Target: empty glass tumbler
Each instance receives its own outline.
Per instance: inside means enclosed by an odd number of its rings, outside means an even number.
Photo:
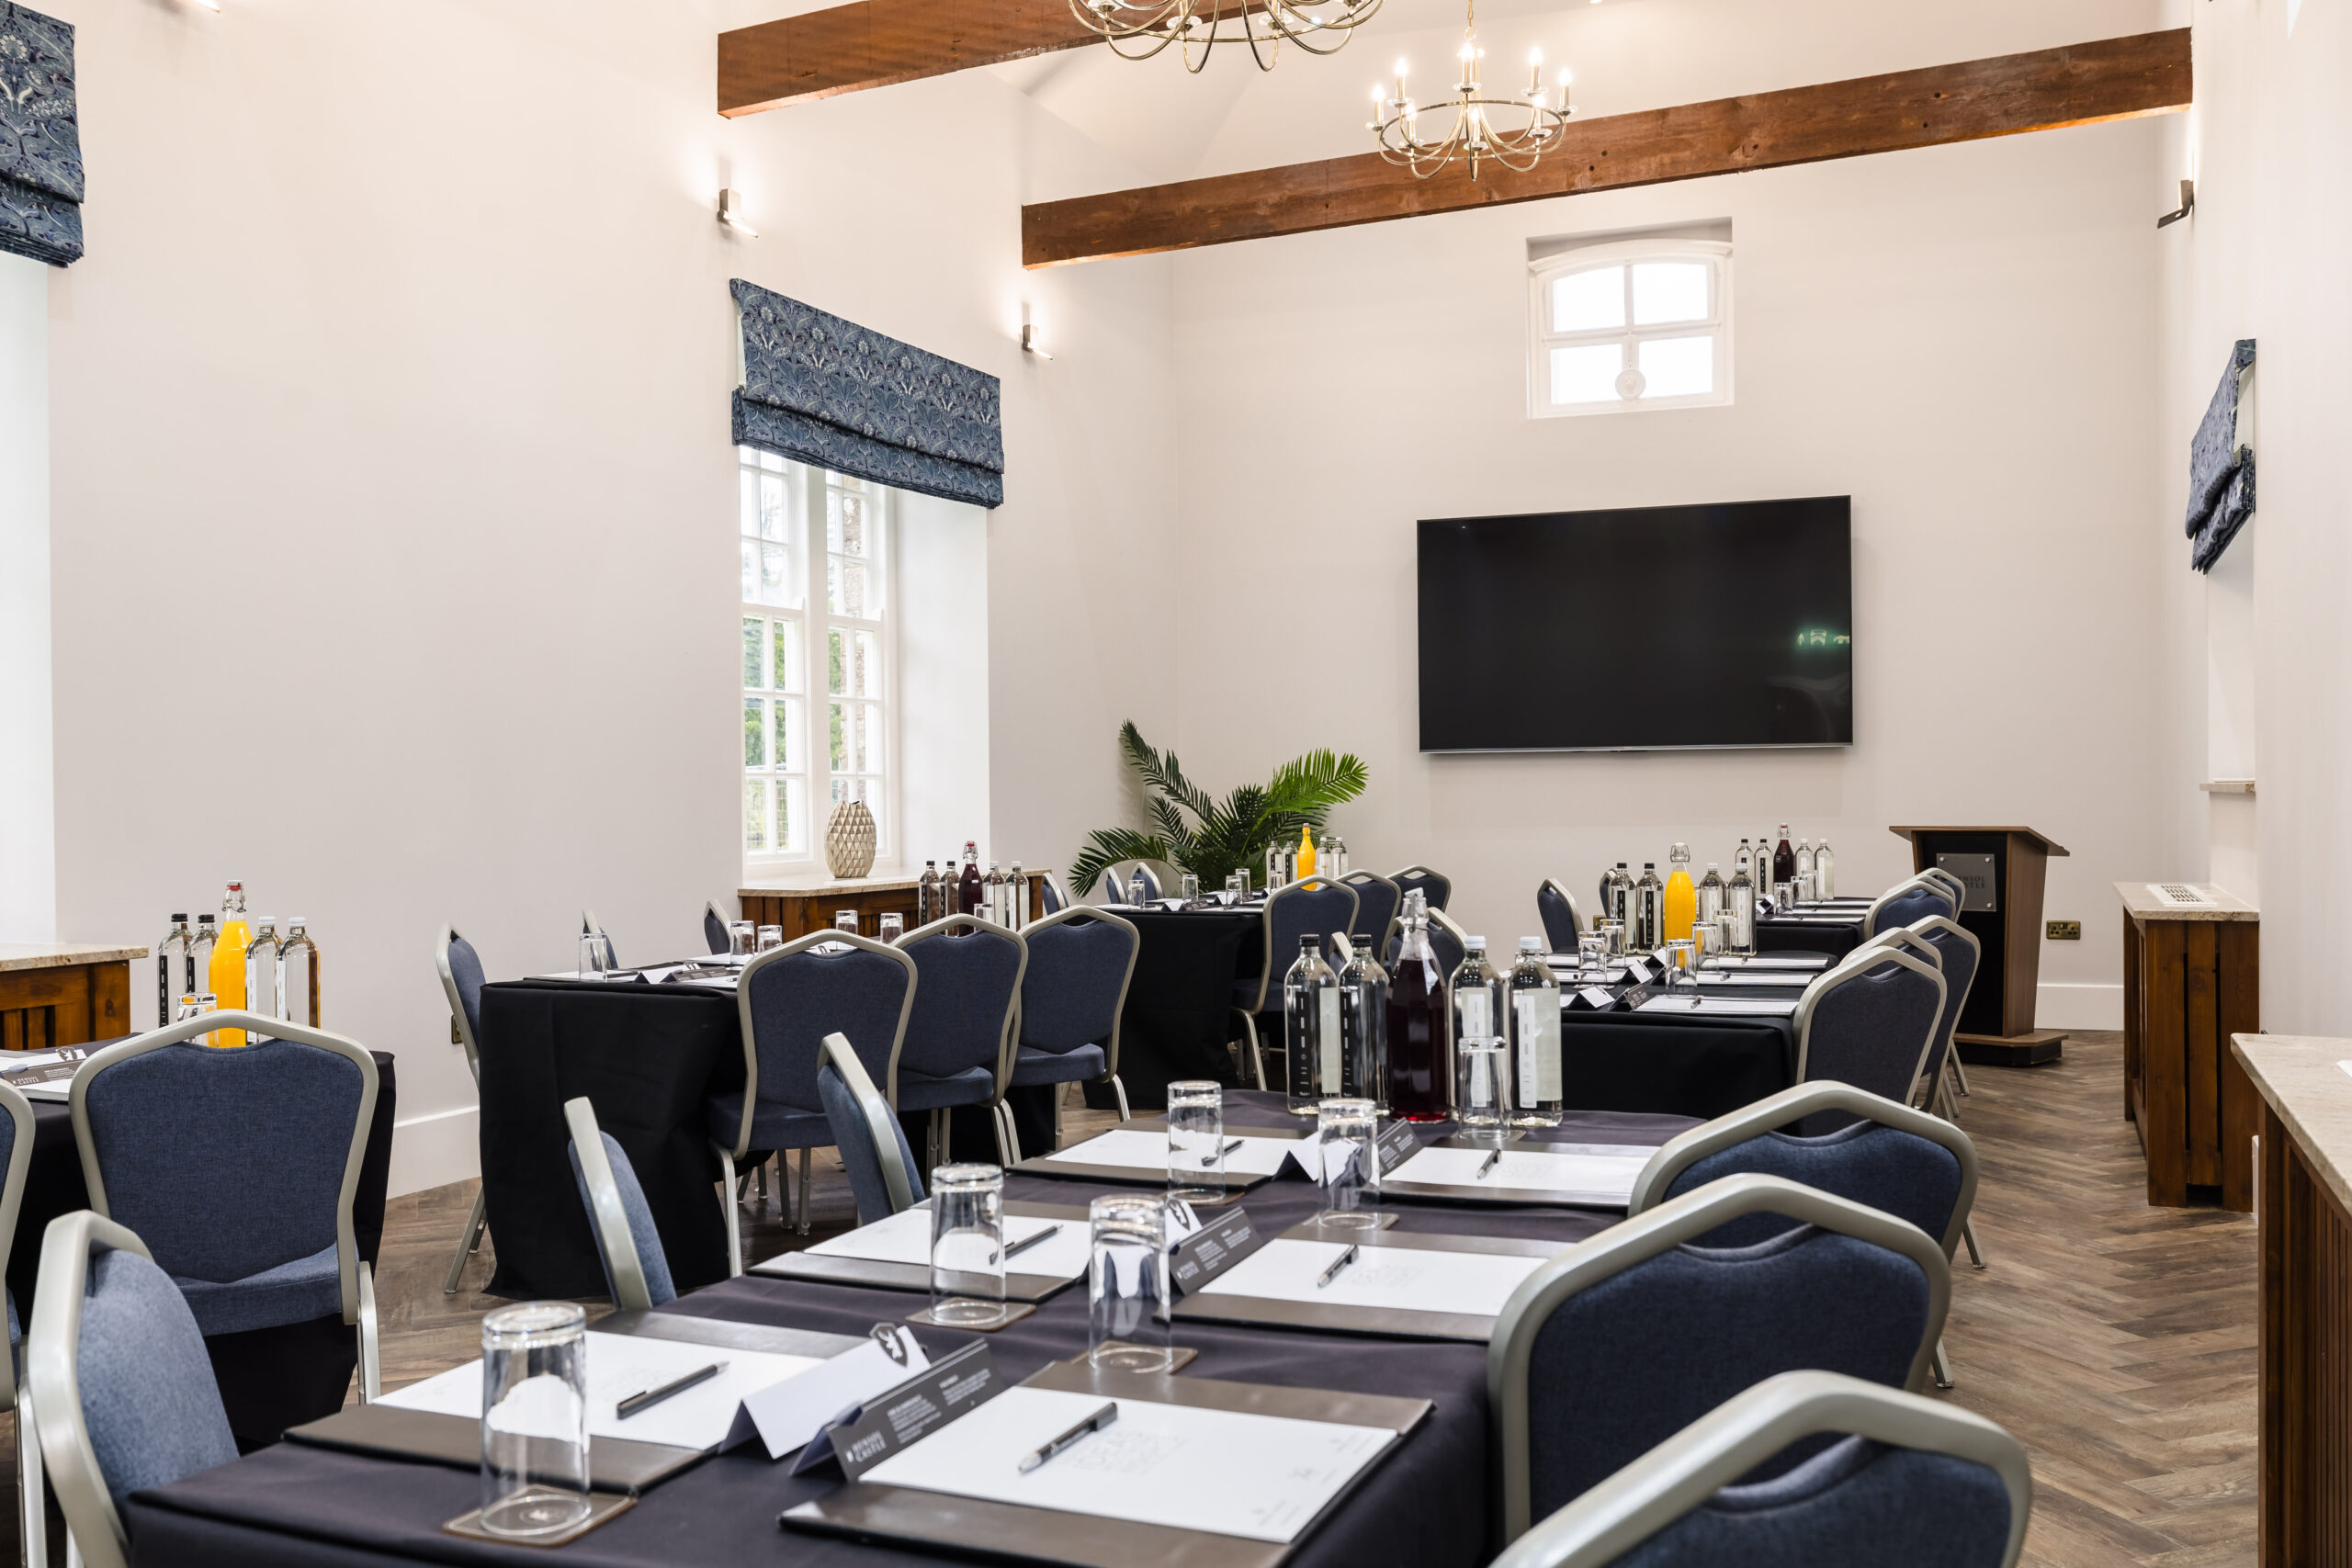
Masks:
[[[1578,935],[1578,965],[1579,978],[1589,983],[1597,983],[1606,978],[1608,964],[1608,938],[1603,933],[1587,932]]]
[[[1318,1218],[1326,1228],[1375,1228],[1380,1171],[1376,1145],[1378,1121],[1375,1104],[1366,1098],[1324,1099],[1317,1107],[1317,1130],[1321,1140],[1323,1207]]]
[[[1168,1158],[1169,1196],[1196,1201],[1224,1197],[1225,1139],[1222,1117],[1222,1087],[1214,1080],[1178,1080],[1170,1082],[1167,1092]]]
[[[1455,1046],[1456,1080],[1453,1104],[1455,1118],[1464,1129],[1474,1134],[1500,1128],[1508,1118],[1510,1095],[1510,1059],[1507,1041],[1494,1035],[1477,1035],[1460,1038]]]
[[[733,956],[748,956],[757,951],[757,927],[752,921],[736,921],[729,924],[729,953]]]
[[[1138,1194],[1120,1194],[1094,1198],[1091,1203],[1091,1248],[1090,1269],[1090,1362],[1096,1368],[1147,1373],[1169,1371],[1172,1361],[1167,1205],[1163,1200]]]
[[[994,1165],[961,1164],[938,1167],[932,1175],[932,1319],[936,1325],[990,1328],[1005,1321],[1005,1271],[1001,1169]]]
[[[834,919],[834,929],[854,934],[860,934],[859,912],[854,908],[837,910]]]
[[[1621,920],[1609,919],[1598,922],[1597,928],[1604,939],[1608,954],[1612,957],[1623,957],[1627,952],[1624,923]]]
[[[757,950],[763,953],[782,946],[784,942],[781,926],[777,925],[763,925],[757,928]]]
[[[526,1540],[547,1538],[580,1525],[590,1514],[585,1314],[575,1303],[546,1302],[507,1306],[486,1314],[481,1325],[483,1382],[481,1424],[481,1526],[487,1533]]]
[[[1196,874],[1187,873],[1182,875],[1181,885],[1181,897],[1183,908],[1187,909],[1198,909],[1202,904],[1200,879]]]
[[[586,981],[601,981],[605,978],[608,964],[608,948],[606,939],[600,933],[582,933],[579,939],[579,965],[576,973],[579,979]]]

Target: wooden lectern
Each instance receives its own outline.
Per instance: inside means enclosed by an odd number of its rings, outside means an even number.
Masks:
[[[1983,955],[1955,1032],[1955,1047],[1965,1063],[2010,1066],[2035,1066],[2059,1059],[2064,1033],[2034,1028],[2046,857],[2070,852],[2034,829],[2018,827],[1894,827],[1891,830],[1911,841],[1916,872],[1937,866],[1959,877],[1968,891],[1958,922],[1978,939]]]

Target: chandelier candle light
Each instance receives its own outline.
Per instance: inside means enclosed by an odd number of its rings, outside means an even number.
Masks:
[[[1563,67],[1557,74],[1557,104],[1554,106],[1542,78],[1542,51],[1531,51],[1529,84],[1524,96],[1517,99],[1487,96],[1479,77],[1484,51],[1476,42],[1474,4],[1465,13],[1464,40],[1458,52],[1462,74],[1453,92],[1453,122],[1443,136],[1423,138],[1418,121],[1423,110],[1408,94],[1406,62],[1398,60],[1393,91],[1376,85],[1373,90],[1374,118],[1369,125],[1382,157],[1392,164],[1409,166],[1417,177],[1428,178],[1457,160],[1467,160],[1471,179],[1476,180],[1481,162],[1491,161],[1516,174],[1531,171],[1544,153],[1560,144],[1572,108],[1570,71]]]
[[[1069,0],[1074,17],[1103,37],[1123,59],[1150,59],[1173,43],[1181,45],[1181,57],[1188,72],[1201,72],[1216,42],[1246,42],[1260,70],[1271,70],[1283,40],[1315,55],[1330,55],[1345,45],[1354,28],[1377,14],[1382,0]]]

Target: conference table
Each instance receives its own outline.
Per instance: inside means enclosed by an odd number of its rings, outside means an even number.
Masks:
[[[1288,1561],[1303,1568],[1470,1568],[1492,1556],[1488,1506],[1495,1461],[1488,1438],[1483,1343],[1203,1323],[1185,1318],[1175,1324],[1176,1344],[1198,1353],[1175,1376],[1427,1398],[1433,1408],[1295,1548]],[[361,1567],[412,1562],[539,1564],[547,1551],[451,1536],[440,1529],[480,1501],[474,1471],[330,1450],[291,1441],[127,1500],[133,1564],[183,1568]],[[777,1514],[842,1484],[831,1465],[794,1478],[753,1444],[715,1456],[646,1492],[633,1507],[559,1550],[552,1560],[603,1568],[774,1561],[833,1568],[880,1568],[941,1560],[926,1551],[779,1531]],[[749,1274],[683,1295],[665,1313],[858,1337],[926,1305],[924,1294]],[[1483,1207],[1392,1198],[1396,1231],[1522,1237],[1569,1246],[1621,1218],[1616,1211],[1541,1205]],[[1082,1279],[986,1340],[1000,1374],[1011,1383],[1087,1351],[1088,1294]],[[1532,1136],[1548,1141],[1655,1146],[1693,1123],[1682,1117],[1583,1112]],[[1239,1201],[1260,1230],[1274,1235],[1314,1215],[1319,1189],[1295,1179],[1267,1181]],[[1005,1180],[1007,1201],[1079,1204],[1096,1194],[1137,1187],[1014,1171]],[[1227,1131],[1298,1126],[1273,1094],[1240,1090],[1227,1095]],[[915,1331],[934,1360],[975,1337],[926,1327]],[[1455,1130],[1443,1122],[1415,1130],[1424,1143]]]

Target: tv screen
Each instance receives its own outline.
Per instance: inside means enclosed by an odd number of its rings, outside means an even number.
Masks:
[[[1849,497],[1419,521],[1418,543],[1420,750],[1428,752],[1820,746],[1852,743],[1851,584]]]

